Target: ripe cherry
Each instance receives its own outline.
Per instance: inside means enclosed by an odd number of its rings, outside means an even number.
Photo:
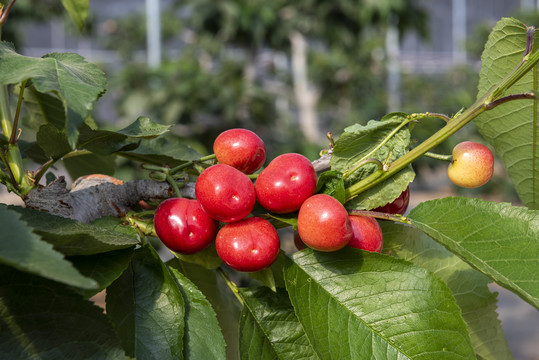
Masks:
[[[218,223],[206,214],[197,200],[181,198],[170,198],[162,202],[158,207],[155,213],[154,220],[154,224],[155,230],[159,238],[165,246],[174,251],[183,254],[192,254],[202,250],[208,246],[216,236],[218,228]]]
[[[252,211],[255,204],[256,198],[253,184],[247,175],[230,166],[222,164],[216,164],[204,170],[200,175],[195,185],[195,193],[198,200],[209,216],[216,220],[224,222],[233,222],[245,218]]]
[[[350,219],[353,231],[353,235],[348,245],[348,246],[373,252],[377,252],[380,253],[383,247],[383,234],[380,225],[374,218],[366,216],[350,216]]]
[[[298,210],[306,199],[315,194],[317,177],[313,166],[309,160],[303,155],[294,153],[288,153],[279,156],[272,160],[264,170],[259,175],[255,183],[256,198],[261,206],[270,211],[281,214],[288,213]]]
[[[252,174],[262,166],[266,158],[266,149],[264,143],[260,137],[250,130],[238,128],[224,131],[214,140],[213,150],[219,163],[231,166],[246,174]]]
[[[448,168],[448,177],[456,185],[467,188],[472,188],[481,186],[488,182],[493,175],[494,165],[494,158],[491,151],[484,145],[474,142],[466,141],[456,145],[453,150],[453,159]]]
[[[260,271],[270,266],[276,259],[278,255],[280,246],[280,241],[277,232],[270,222],[264,219],[257,217],[250,217],[239,221],[227,224],[219,230],[216,239],[216,249],[219,256],[225,264],[234,269],[239,271],[248,272]]]
[[[347,211],[339,201],[329,195],[323,194],[317,194],[307,199],[300,208],[298,216],[298,230],[301,240],[308,246],[316,250],[325,251],[336,251],[346,246],[353,235],[353,231]]]
[[[373,211],[382,212],[392,214],[404,214],[408,207],[409,203],[410,194],[409,187],[400,194],[400,196],[393,201],[383,206],[373,209]]]

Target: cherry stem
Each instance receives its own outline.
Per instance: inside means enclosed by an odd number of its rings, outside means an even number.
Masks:
[[[451,162],[453,158],[452,155],[447,155],[439,154],[431,152],[427,152],[423,155],[434,159],[440,160],[447,161]]]
[[[190,166],[191,166],[197,162],[203,162],[215,159],[217,155],[213,154],[212,154],[205,156],[200,158],[200,159],[192,161],[188,161],[175,167],[170,169],[169,172],[170,174],[174,174],[181,170]]]
[[[177,183],[172,177],[171,175],[167,173],[166,175],[166,179],[167,181],[171,186],[176,194],[176,195],[178,198],[182,198],[182,196]]]
[[[244,300],[239,292],[239,288],[237,286],[230,278],[227,272],[220,267],[219,266],[216,270],[223,279],[227,285],[241,304],[243,307],[244,305]]]
[[[26,86],[28,80],[24,80],[21,84],[21,88],[19,94],[16,110],[14,117],[12,130],[10,140],[9,138],[9,143],[11,144],[15,144],[18,138],[17,134],[18,128],[18,121],[20,113],[21,106],[23,98],[24,90]]]
[[[405,224],[412,225],[411,221],[405,217],[399,214],[391,214],[387,213],[368,210],[349,210],[348,213],[352,216],[366,216],[376,218],[398,222]]]
[[[488,110],[490,110],[503,103],[515,100],[526,99],[537,100],[537,98],[534,92],[528,92],[526,93],[509,95],[498,99],[488,104],[486,108]]]
[[[6,23],[7,19],[8,16],[12,7],[16,1],[17,0],[11,0],[5,8],[0,8],[0,26],[1,26]]]

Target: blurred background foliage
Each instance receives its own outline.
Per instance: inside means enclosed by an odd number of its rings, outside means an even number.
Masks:
[[[90,1],[90,17],[82,35],[94,38],[99,47],[114,53],[119,61],[102,65],[109,79],[109,86],[102,105],[98,104],[94,120],[105,127],[121,128],[143,114],[162,124],[173,124],[172,133],[177,140],[190,145],[203,154],[211,153],[213,140],[223,130],[234,127],[244,127],[256,131],[266,142],[269,159],[285,152],[301,152],[314,161],[322,148],[328,147],[327,131],[337,135],[347,126],[380,118],[389,111],[387,35],[391,28],[397,28],[400,40],[412,31],[424,42],[434,41],[429,33],[429,10],[423,1],[405,0],[295,0],[264,1],[260,0],[172,0],[161,2],[161,34],[163,57],[159,67],[149,67],[142,55],[146,50],[146,15],[138,10],[98,22]],[[448,71],[432,73],[400,72],[400,110],[408,113],[432,111],[452,115],[475,100],[479,68],[470,61],[451,67]],[[27,20],[44,21],[65,16],[58,0],[19,0],[2,35],[5,39],[22,45],[20,23]],[[492,24],[478,23],[466,43],[467,57],[478,60]],[[425,157],[416,164],[418,186],[432,188],[432,179],[422,177],[448,165]],[[456,143],[466,139],[480,140],[471,124],[435,150],[448,155]],[[444,125],[438,120],[429,120],[415,127],[413,135],[419,142]],[[498,179],[491,182],[505,200],[514,201],[514,195],[501,168]],[[129,160],[121,159],[115,175],[128,179],[142,174]],[[516,15],[531,23],[538,23],[539,18],[533,11]],[[66,32],[74,30],[65,22]]]

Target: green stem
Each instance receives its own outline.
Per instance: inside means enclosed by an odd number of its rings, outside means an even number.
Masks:
[[[166,178],[167,182],[171,185],[176,194],[176,195],[178,198],[182,198],[182,195],[176,182],[169,173],[168,175],[167,173]]]
[[[387,220],[398,222],[405,224],[412,225],[411,221],[405,217],[401,215],[397,214],[392,214],[380,212],[373,211],[359,210],[349,210],[348,213],[353,216],[365,216],[377,218]]]
[[[24,80],[21,84],[21,89],[20,87],[19,95],[13,122],[13,126],[10,139],[9,138],[9,143],[11,144],[15,144],[17,140],[18,122],[22,102],[23,98],[24,90],[26,86],[27,80]]]
[[[434,159],[446,161],[452,162],[452,155],[446,155],[429,152],[427,152],[423,155]]]
[[[496,101],[509,88],[519,80],[539,62],[539,52],[527,54],[524,58],[512,71],[467,109],[450,120],[444,127],[413,149],[387,166],[386,171],[374,178],[370,176],[354,184],[347,189],[345,193],[347,201],[353,198],[362,192],[380,183],[389,178],[416,160],[430,150],[440,144],[476,117],[490,108],[492,103]]]
[[[212,160],[216,158],[216,154],[211,154],[194,161],[187,161],[186,163],[182,164],[170,169],[169,172],[170,174],[174,174],[183,169],[188,167],[192,165],[196,162],[202,162]]]
[[[237,286],[230,278],[226,272],[220,267],[216,269],[216,270],[223,279],[227,285],[239,301],[240,302],[243,307],[244,305],[244,300],[239,292],[239,288]]]

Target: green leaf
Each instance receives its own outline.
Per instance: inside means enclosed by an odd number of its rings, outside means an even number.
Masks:
[[[195,150],[189,146],[180,143],[171,138],[161,136],[155,139],[142,141],[139,147],[134,150],[128,151],[123,151],[118,154],[136,161],[158,165],[168,164],[171,166],[175,166],[183,163],[187,161],[199,160],[202,156]]]
[[[218,323],[217,316],[210,303],[203,294],[193,283],[177,270],[173,268],[169,268],[178,283],[184,298],[185,306],[185,314],[186,324],[184,340],[184,358],[193,360],[202,359],[208,360],[215,359],[226,359],[226,346],[224,338]]]
[[[98,285],[97,289],[85,290],[76,290],[86,298],[90,298],[92,296],[105,289],[125,271],[129,264],[133,253],[133,249],[123,249],[95,255],[77,256],[70,257],[68,258],[81,274],[96,281]]]
[[[31,129],[38,131],[40,126],[48,123],[53,125],[58,129],[64,128],[66,123],[67,113],[64,104],[60,98],[53,93],[39,93],[32,85],[24,90],[24,99],[23,99],[25,107],[29,113],[29,120],[27,124]]]
[[[247,273],[247,275],[256,280],[276,293],[278,287],[285,288],[284,276],[283,271],[286,257],[285,253],[281,250],[277,258],[271,266],[261,271]]]
[[[317,183],[317,193],[323,193],[331,196],[335,198],[340,202],[344,204],[346,199],[345,192],[345,188],[344,181],[342,176],[342,172],[338,171],[331,170],[322,173],[318,178]]]
[[[40,148],[44,151],[45,155],[52,159],[58,159],[69,153],[72,149],[68,141],[66,131],[59,129],[53,125],[48,123],[41,126],[38,131],[36,135],[36,141]]]
[[[468,326],[471,339],[476,353],[480,358],[489,359],[512,359],[496,309],[496,293],[492,293],[488,287],[491,280],[481,273],[472,268],[466,263],[416,228],[388,222],[381,222],[384,239],[384,253],[388,253],[423,267],[432,272],[443,280],[452,291],[459,306],[462,310],[464,319]]]
[[[375,163],[368,162],[354,170],[361,162],[370,159],[377,160],[382,163],[391,162],[408,152],[410,144],[410,132],[406,124],[410,119],[409,115],[402,113],[392,113],[385,116],[381,121],[371,120],[365,125],[356,124],[346,128],[335,143],[330,163],[331,169],[344,173],[345,185],[347,187],[365,178],[379,169]],[[354,209],[372,209],[386,204],[392,201],[402,193],[416,175],[410,165],[391,178],[362,193],[351,201],[347,202],[347,208]]]
[[[104,74],[96,65],[87,63],[81,56],[73,53],[53,53],[41,58],[28,57],[17,54],[12,44],[5,42],[0,42],[0,61],[2,62],[3,70],[0,75],[0,85],[15,84],[31,78],[33,85],[37,92],[46,93],[53,93],[60,97],[67,108],[72,109],[80,118],[74,118],[71,114],[65,125],[71,146],[74,147],[76,140],[76,126],[69,125],[72,120],[80,125],[82,119],[86,118],[92,109],[93,105],[97,98],[105,89],[106,81]]]
[[[89,0],[62,0],[62,3],[68,14],[73,22],[79,30],[82,30],[85,21],[87,17],[88,10]]]
[[[206,269],[196,264],[183,262],[177,259],[173,259],[166,264],[177,269],[194,283],[200,291],[204,294],[211,304],[215,311],[227,345],[226,350],[227,359],[238,359],[238,326],[241,309],[240,304],[231,291],[221,278],[216,271]]]
[[[4,266],[0,266],[0,352],[2,359],[40,359],[44,360],[69,359],[84,359],[107,360],[126,359],[125,355],[114,332],[110,322],[101,309],[81,297],[60,284],[38,277],[25,274]]]
[[[431,273],[406,261],[375,253],[371,253],[351,248],[347,248],[337,252],[323,253],[308,249],[295,253],[289,261],[285,270],[286,286],[297,316],[304,328],[311,343],[321,358],[330,359],[407,358],[412,359],[440,358],[449,359],[475,358],[468,332],[452,293],[442,281]]]
[[[85,175],[95,174],[114,175],[116,169],[115,156],[100,155],[92,153],[93,154],[80,155],[67,158],[63,160],[64,167],[73,180]]]
[[[481,134],[493,147],[496,153],[502,160],[522,202],[531,209],[539,209],[539,132],[535,130],[539,127],[537,107],[533,101],[511,101],[489,110],[474,119],[474,123]],[[478,87],[478,99],[492,87],[517,65],[521,62],[526,48],[526,28],[520,21],[510,18],[504,18],[497,23],[490,35],[481,58],[482,64]],[[537,70],[533,69],[507,91],[504,95],[515,94],[539,90],[535,79]],[[535,39],[536,44],[538,39],[536,34]]]
[[[262,270],[248,273],[249,276],[258,281],[269,288],[270,289],[275,292],[277,291],[276,286],[275,279],[273,273],[273,271],[269,268],[267,268]]]
[[[184,313],[185,315],[183,296],[175,280],[166,266],[162,263],[154,249],[150,247],[143,247],[135,251],[131,264],[121,277],[107,288],[107,313],[115,324],[116,331],[127,355],[141,359],[183,359]]]
[[[163,125],[156,123],[152,121],[147,117],[141,116],[134,122],[128,126],[116,132],[130,137],[139,138],[144,138],[149,139],[154,138],[167,132],[172,125]]]
[[[183,261],[199,265],[209,270],[215,269],[219,267],[222,263],[222,261],[218,255],[215,246],[215,242],[212,242],[209,247],[195,254],[187,255],[182,254],[173,252],[174,255],[179,259]]]
[[[79,128],[80,133],[77,146],[78,149],[88,150],[96,154],[103,155],[109,155],[122,150],[130,150],[134,149],[138,146],[139,140],[129,139],[126,135],[111,131],[93,129],[85,123]]]
[[[275,293],[266,288],[255,288],[253,289],[240,289],[241,295],[245,302],[240,323],[240,356],[242,360],[252,359],[256,360],[271,359],[319,359],[309,342],[301,324],[296,317],[287,293],[283,288]]]
[[[31,227],[36,234],[40,235],[42,239],[52,244],[56,250],[68,256],[79,255],[88,255],[106,252],[134,246],[139,243],[139,239],[135,237],[101,228],[101,227],[81,223],[75,220],[65,218],[26,208],[12,206],[8,206],[9,209],[17,212],[22,220],[26,223],[26,227]]]
[[[500,203],[464,198],[443,198],[422,203],[412,210],[408,217],[414,225],[478,270],[491,278],[500,285],[514,292],[527,302],[539,309],[539,241],[539,211],[529,210],[522,207],[515,207],[505,203]]]
[[[0,262],[14,267],[20,270],[34,274],[69,285],[86,289],[93,289],[97,288],[97,283],[93,280],[82,275],[75,269],[71,263],[64,258],[64,255],[54,250],[51,244],[41,240],[40,236],[32,232],[32,230],[25,221],[22,220],[20,214],[0,203],[0,227],[2,230],[0,233]]]

